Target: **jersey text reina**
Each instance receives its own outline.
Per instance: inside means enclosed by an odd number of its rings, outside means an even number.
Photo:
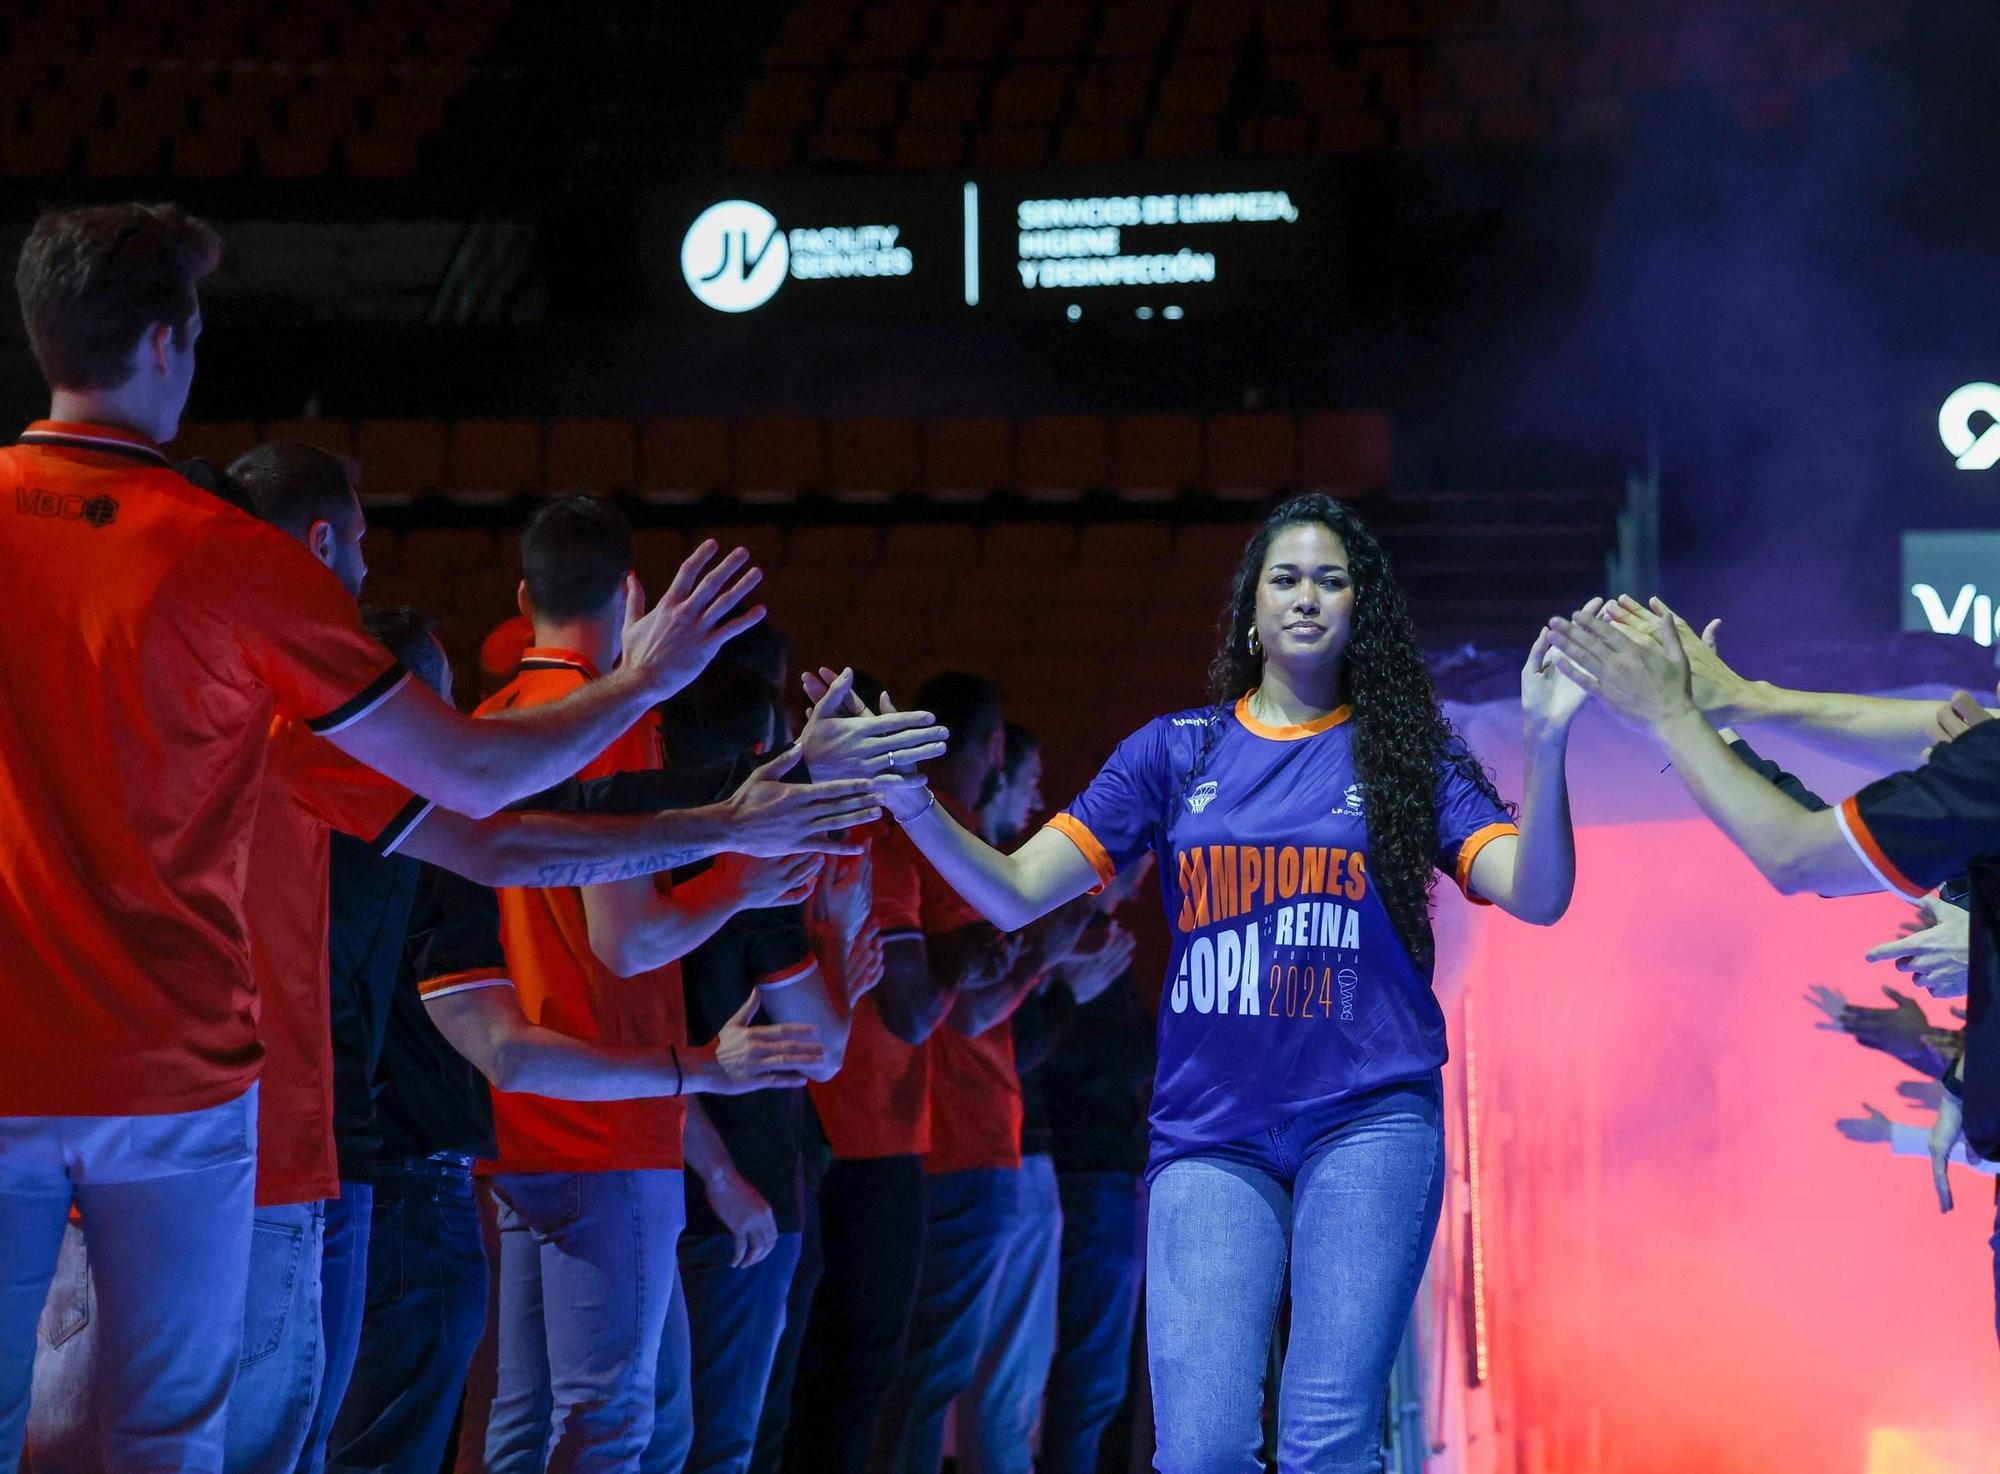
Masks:
[[[1216,844],[1176,849],[1175,869],[1181,901],[1175,928],[1185,937],[1166,1002],[1170,1011],[1353,1021],[1363,935],[1362,902],[1368,894],[1365,853],[1334,846]]]

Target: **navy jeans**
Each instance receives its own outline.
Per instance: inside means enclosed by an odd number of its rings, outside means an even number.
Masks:
[[[922,1269],[903,1367],[884,1402],[870,1461],[877,1474],[936,1474],[941,1465],[944,1424],[949,1408],[971,1386],[986,1337],[999,1275],[1019,1218],[1019,1171],[1008,1167],[936,1174],[926,1178],[927,1207]]]
[[[774,1358],[785,1320],[787,1299],[800,1251],[799,1233],[780,1233],[773,1251],[755,1265],[733,1269],[734,1238],[727,1234],[683,1235],[679,1248],[681,1279],[689,1326],[691,1377],[671,1390],[663,1380],[654,1436],[658,1442],[665,1422],[680,1427],[686,1474],[743,1474],[751,1461]]]
[[[366,1294],[367,1263],[373,1205],[373,1187],[368,1184],[342,1181],[340,1196],[326,1201],[321,1274],[321,1337],[325,1353],[320,1389],[297,1468],[300,1474],[324,1474],[332,1428],[353,1373],[359,1345]]]
[[[1041,1446],[1041,1474],[1095,1474],[1103,1433],[1122,1405],[1126,1395],[1141,1275],[1142,1232],[1139,1181],[1136,1173],[1084,1172],[1059,1175],[1062,1222],[1057,1351],[1047,1386]]]
[[[1260,1474],[1265,1371],[1289,1266],[1292,1297],[1291,1331],[1278,1397],[1279,1467],[1316,1474],[1380,1474],[1385,1389],[1437,1226],[1445,1174],[1439,1079],[1434,1076],[1304,1112],[1265,1133],[1166,1163],[1151,1183],[1147,1252],[1149,1360],[1157,1422],[1156,1468],[1166,1474]]]
[[[437,1474],[447,1446],[466,1373],[485,1323],[488,1270],[469,1169],[421,1161],[379,1169],[374,1189],[366,1267],[366,1296],[357,1356],[345,1398],[334,1423],[328,1466],[339,1471],[382,1470],[400,1474]]]

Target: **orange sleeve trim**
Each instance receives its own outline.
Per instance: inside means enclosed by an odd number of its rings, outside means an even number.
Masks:
[[[492,987],[514,987],[513,980],[507,973],[487,968],[450,973],[418,982],[419,995],[426,1003],[457,993]]]
[[[1476,894],[1470,887],[1470,871],[1477,856],[1490,842],[1505,836],[1518,836],[1519,831],[1515,823],[1492,823],[1476,831],[1461,844],[1455,864],[1455,879],[1463,894],[1475,905],[1491,905],[1491,901]]]
[[[1837,824],[1850,846],[1884,888],[1896,890],[1911,900],[1921,899],[1926,889],[1916,885],[1905,876],[1884,851],[1860,814],[1856,796],[1849,796],[1835,810]]]
[[[1117,868],[1101,843],[1086,825],[1067,812],[1058,812],[1047,821],[1046,827],[1055,830],[1071,841],[1091,865],[1098,877],[1098,883],[1091,893],[1101,891],[1117,873]]]
[[[755,984],[762,989],[774,989],[788,986],[802,979],[817,969],[818,963],[816,957],[808,956],[793,965],[757,979]]]

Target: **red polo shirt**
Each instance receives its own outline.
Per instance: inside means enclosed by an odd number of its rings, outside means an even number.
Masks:
[[[273,711],[324,734],[365,719],[409,677],[362,627],[357,606],[334,576],[295,541],[186,482],[145,438],[113,426],[39,422],[0,454],[0,566],[6,570],[8,634],[0,640],[0,1058],[0,1115],[151,1115],[207,1108],[238,1096],[257,1078],[261,1056],[243,897]]]
[[[666,1048],[686,1044],[684,995],[678,962],[629,978],[614,975],[597,960],[590,943],[581,889],[528,889],[508,887],[498,891],[504,952],[523,1012],[531,1022],[573,1037],[606,1043]],[[599,1102],[562,1101],[495,1089],[492,1095],[499,1156],[481,1170],[510,1173],[677,1169],[682,1167],[683,1101],[665,1097]],[[553,702],[575,691],[598,674],[587,659],[574,651],[537,647],[526,650],[514,679],[478,708],[478,715]],[[663,766],[657,720],[650,713],[576,776],[585,779]]]

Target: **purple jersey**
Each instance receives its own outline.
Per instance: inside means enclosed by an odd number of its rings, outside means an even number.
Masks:
[[[1124,741],[1078,799],[1052,820],[1107,877],[1150,848],[1157,857],[1173,951],[1161,1004],[1151,1172],[1171,1159],[1264,1131],[1308,1108],[1436,1070],[1446,1058],[1444,1021],[1428,977],[1397,937],[1368,872],[1368,835],[1346,707],[1306,726],[1270,728],[1249,715],[1246,698],[1217,722],[1213,745],[1195,774],[1212,708],[1157,718]],[[1503,807],[1447,763],[1437,776],[1435,864],[1463,886],[1475,853],[1492,838],[1517,832]]]

